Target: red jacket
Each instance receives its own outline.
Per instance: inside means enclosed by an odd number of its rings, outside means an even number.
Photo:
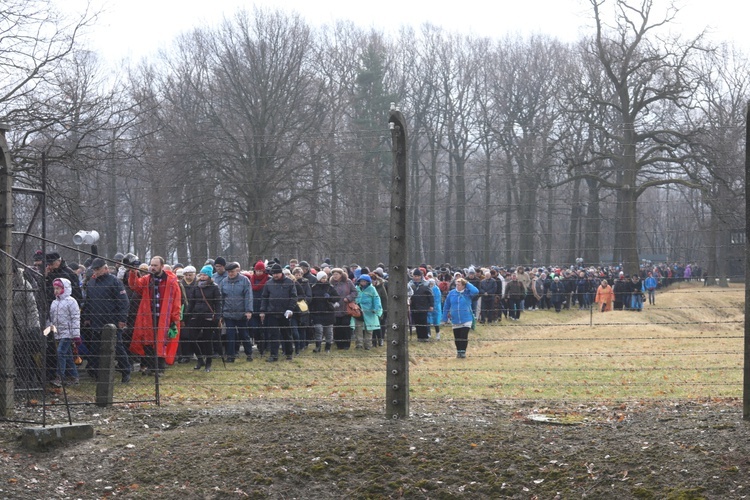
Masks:
[[[178,345],[182,296],[177,278],[171,271],[164,271],[165,277],[159,284],[160,310],[156,335],[156,355],[166,359],[167,364],[173,365]],[[128,283],[133,292],[141,296],[140,303],[135,322],[132,340],[130,346],[130,351],[141,356],[145,355],[143,346],[154,346],[154,332],[152,318],[152,294],[151,283],[152,275],[148,274],[138,278],[137,273],[131,272],[128,277]],[[175,338],[170,339],[168,335],[169,326],[173,323],[177,326],[178,334]]]

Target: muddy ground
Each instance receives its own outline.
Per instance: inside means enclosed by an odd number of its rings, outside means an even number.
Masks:
[[[575,404],[555,403],[551,406],[515,401],[411,401],[412,418],[396,421],[385,420],[383,408],[367,401],[349,402],[325,401],[320,403],[261,400],[240,405],[191,408],[180,407],[76,408],[73,420],[93,423],[97,433],[94,439],[35,453],[20,447],[20,424],[1,424],[0,453],[0,498],[342,498],[673,498],[744,498],[750,491],[750,425],[742,419],[742,403],[736,400],[673,402]]]

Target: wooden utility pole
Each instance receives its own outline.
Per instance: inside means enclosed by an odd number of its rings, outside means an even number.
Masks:
[[[407,239],[406,228],[407,200],[406,143],[406,122],[403,116],[392,103],[389,115],[389,125],[392,137],[393,165],[392,172],[389,261],[390,270],[388,287],[387,330],[387,340],[386,413],[388,418],[397,419],[409,417],[408,334],[407,287]]]
[[[8,417],[12,414],[14,407],[14,379],[15,373],[13,357],[12,282],[13,265],[11,260],[13,219],[12,216],[12,168],[10,158],[9,149],[5,135],[9,128],[5,125],[0,125],[0,249],[1,253],[0,258],[0,415]]]

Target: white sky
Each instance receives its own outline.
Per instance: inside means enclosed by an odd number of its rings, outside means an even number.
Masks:
[[[575,41],[582,32],[591,33],[591,9],[589,0],[384,0],[365,2],[353,0],[54,0],[61,10],[72,13],[82,11],[87,3],[102,13],[88,38],[91,46],[109,63],[115,65],[126,59],[136,63],[140,58],[156,53],[158,49],[168,47],[177,35],[196,26],[211,26],[240,8],[252,9],[253,5],[297,12],[313,26],[328,24],[340,19],[347,19],[362,27],[387,30],[405,25],[419,26],[426,21],[449,30],[499,38],[510,33],[545,33],[566,41]],[[712,40],[733,42],[746,53],[750,55],[750,30],[743,26],[744,16],[743,2],[736,0],[680,0],[681,10],[677,20],[684,35],[694,35],[709,27]],[[654,0],[657,5],[666,5],[667,0]]]

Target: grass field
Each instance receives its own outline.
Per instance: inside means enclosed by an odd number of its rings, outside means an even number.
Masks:
[[[317,355],[307,351],[290,362],[239,361],[208,373],[193,371],[190,364],[172,366],[161,381],[161,407],[133,402],[154,398],[154,378],[135,375],[130,385],[117,384],[115,400],[132,402],[105,407],[78,404],[70,410],[75,421],[95,424],[94,439],[38,454],[22,450],[11,423],[0,441],[4,498],[100,498],[114,495],[126,498],[474,498],[745,498],[750,436],[741,405],[745,290],[682,285],[657,296],[657,305],[642,312],[593,313],[582,311],[526,312],[520,320],[472,331],[467,359],[456,359],[450,330],[434,343],[410,343],[410,417],[393,421],[385,416],[385,348]],[[88,381],[69,389],[72,400],[92,402],[94,385]],[[58,403],[49,408],[48,422],[67,422],[68,413]],[[38,405],[24,406],[16,417],[40,418]]]
[[[410,398],[461,398],[578,400],[607,399],[619,400],[741,397],[744,324],[744,287],[737,285],[730,288],[705,288],[697,284],[682,284],[658,294],[655,307],[646,305],[643,312],[617,311],[606,313],[574,310],[557,313],[553,311],[526,311],[519,322],[503,321],[500,325],[480,326],[471,333],[467,359],[456,359],[451,328],[443,326],[440,341],[425,343],[410,342]],[[211,374],[192,370],[192,363],[170,367],[160,386],[161,403],[194,404],[262,398],[351,398],[382,399],[385,392],[385,347],[364,351],[336,351],[328,355],[312,353],[310,348],[291,361],[269,364],[258,358],[250,364],[240,357],[236,363],[223,366],[218,359]],[[153,378],[135,375],[130,386],[116,386],[116,400],[152,399],[154,391]],[[86,391],[86,383],[77,390]]]

